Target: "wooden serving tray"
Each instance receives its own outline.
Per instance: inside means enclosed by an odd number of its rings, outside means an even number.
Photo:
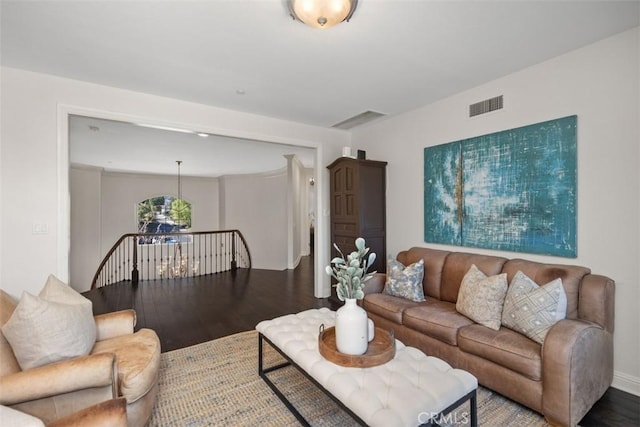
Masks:
[[[338,365],[346,367],[357,367],[361,368],[370,367],[381,365],[393,359],[395,355],[395,340],[393,331],[387,331],[381,328],[375,327],[375,338],[368,344],[367,351],[362,355],[350,355],[339,352],[336,347],[335,327],[325,328],[321,324],[318,340],[320,354],[329,361]]]

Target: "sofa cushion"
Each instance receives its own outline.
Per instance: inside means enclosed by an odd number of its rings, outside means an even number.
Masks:
[[[495,330],[499,330],[501,323],[502,311],[507,288],[506,274],[500,274],[488,277],[473,264],[462,280],[456,305],[457,311],[480,324]]]
[[[424,304],[424,302],[420,303],[382,293],[366,295],[363,301],[363,308],[367,311],[375,314],[381,317],[398,324],[402,324],[402,314],[405,309],[416,306],[420,304]]]
[[[132,334],[128,334],[96,342],[91,354],[106,353],[115,353],[117,362],[119,392],[130,404],[145,396],[156,383],[159,370],[161,349],[157,334],[151,329],[142,329]]]
[[[451,345],[457,345],[457,338],[459,329],[465,326],[474,324],[474,322],[456,311],[455,304],[449,302],[435,301],[431,300],[430,304],[408,308],[404,311],[402,321],[403,325]]]
[[[93,346],[96,338],[96,329],[92,311],[92,303],[74,290],[51,275],[38,296],[25,292],[10,318],[2,327],[3,334],[9,342],[22,371],[62,360],[87,355]]]
[[[547,332],[554,324],[565,317],[567,301],[562,285],[561,279],[556,279],[541,287],[523,273],[519,270],[510,283],[505,299],[502,316],[502,324],[507,327],[526,336],[542,345]]]
[[[541,345],[529,339],[523,335],[506,328],[496,331],[480,325],[471,325],[460,329],[458,336],[458,347],[463,351],[488,360],[506,368],[510,369],[534,381],[541,381],[542,376]]]
[[[384,289],[385,294],[401,297],[416,302],[421,302],[425,300],[423,288],[424,262],[422,259],[408,266],[406,266],[390,257],[387,259],[387,276]]]

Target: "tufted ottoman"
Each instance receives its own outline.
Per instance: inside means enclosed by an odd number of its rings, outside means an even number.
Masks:
[[[328,361],[321,356],[318,349],[319,325],[335,326],[335,312],[325,308],[309,310],[261,322],[255,327],[259,334],[259,374],[304,426],[309,424],[288,401],[266,374],[291,363],[321,389],[337,402],[361,424],[380,427],[428,425],[443,421],[464,422],[469,421],[472,426],[477,426],[476,403],[477,379],[466,371],[455,369],[440,359],[427,356],[416,348],[408,347],[396,340],[396,355],[392,360],[382,365],[369,368],[349,368],[340,366]],[[267,368],[263,367],[263,340],[267,342],[290,362]],[[450,412],[470,400],[470,411],[459,415],[464,418],[455,420]]]

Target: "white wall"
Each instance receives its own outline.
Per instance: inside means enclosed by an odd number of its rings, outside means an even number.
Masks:
[[[138,203],[149,198],[162,195],[170,195],[177,196],[177,182],[175,176],[105,172],[96,168],[92,169],[72,166],[70,170],[71,210],[70,284],[79,291],[88,290],[99,263],[117,240],[124,234],[137,232],[136,209]],[[182,197],[192,204],[192,231],[216,231],[219,227],[218,212],[218,180],[214,178],[199,178],[182,176]]]
[[[310,185],[310,181],[313,177],[315,183],[315,169],[308,168],[304,169],[302,178],[303,198],[302,203],[306,206],[301,212],[302,216],[301,220],[302,228],[301,250],[303,255],[308,255],[312,252],[310,232],[313,222],[317,213],[315,195],[316,197],[315,185]]]
[[[224,196],[224,202],[219,206],[222,212],[220,216],[224,222],[220,225],[224,229],[237,229],[241,231],[247,242],[252,258],[252,268],[283,270],[287,269],[288,241],[287,168],[271,173],[248,175],[232,175],[220,177],[221,192]]]
[[[301,247],[302,241],[302,227],[304,223],[301,222],[303,209],[306,210],[306,206],[304,202],[302,179],[303,179],[304,167],[294,155],[287,155],[287,195],[287,206],[288,210],[287,214],[288,226],[288,243],[287,264],[289,269],[294,269],[298,264],[302,255]]]
[[[640,29],[629,31],[405,114],[355,129],[352,136],[352,146],[366,149],[370,157],[388,161],[387,216],[388,253],[393,254],[412,246],[427,246],[446,249],[487,253],[510,257],[522,256],[539,261],[589,266],[594,273],[608,275],[616,281],[615,372],[614,386],[640,395],[640,280],[640,174],[639,45]],[[571,259],[537,256],[427,244],[423,243],[423,148],[435,145],[566,116],[578,114],[578,259]],[[498,95],[504,95],[504,110],[468,119],[468,105]]]
[[[163,195],[171,195],[177,198],[177,176],[113,173],[105,172],[102,179],[102,238],[101,253],[102,257],[108,251],[118,238],[124,234],[137,232],[136,209],[138,203],[151,197]],[[182,198],[192,204],[192,219],[191,230],[196,231],[209,231],[219,229],[219,222],[218,179],[182,176],[181,180],[182,188]]]
[[[102,174],[99,168],[74,167],[70,169],[71,219],[70,284],[74,289],[82,292],[90,288],[91,281],[102,258],[103,254],[101,250],[101,226],[102,222],[101,209],[101,182]]]
[[[282,270],[295,267],[302,256],[308,254],[308,219],[305,223],[309,197],[304,194],[303,180],[307,179],[301,164],[294,156],[289,159],[290,166],[285,170],[266,174],[226,176],[219,179],[182,176],[182,197],[192,204],[192,231],[204,231],[226,229],[239,229],[248,241],[255,268]],[[124,234],[137,232],[136,207],[138,202],[159,195],[176,195],[176,176],[106,172],[96,168],[72,166],[70,170],[71,206],[70,284],[79,291],[88,290],[97,266],[116,241]],[[302,241],[306,242],[306,253],[302,253]],[[229,219],[224,221],[219,221],[219,215]],[[305,224],[306,229],[302,230],[299,224]],[[222,185],[226,191],[218,191]]]
[[[2,67],[0,71],[0,120],[2,124],[0,131],[0,203],[1,207],[0,218],[0,287],[16,297],[23,291],[38,292],[51,272],[65,280],[69,280],[69,228],[68,115],[72,113],[116,120],[137,121],[192,129],[210,133],[317,148],[317,165],[327,165],[340,154],[342,146],[349,144],[349,132],[333,129],[328,129],[239,112],[42,74]],[[318,231],[321,238],[317,239],[316,264],[322,266],[329,262],[328,202],[328,173],[323,168],[318,178],[318,197],[324,208],[323,215],[318,217]],[[316,269],[316,296],[329,295],[329,280],[320,267]],[[47,234],[33,234],[33,224],[46,224]]]

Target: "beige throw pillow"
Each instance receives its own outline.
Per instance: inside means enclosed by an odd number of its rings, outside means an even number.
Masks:
[[[507,290],[507,282],[506,273],[488,277],[473,264],[464,277],[461,284],[456,305],[456,310],[475,322],[495,330],[499,330],[501,323],[501,319],[504,301]]]
[[[9,320],[1,329],[10,345],[22,370],[29,369],[62,360],[89,354],[96,340],[96,330],[91,301],[85,298],[74,290],[51,275],[38,297],[25,292]]]
[[[511,281],[506,296],[502,316],[502,325],[522,334],[542,345],[549,330],[556,322],[565,318],[567,305],[567,298],[560,278],[556,279],[544,285],[540,286],[519,270]]]

